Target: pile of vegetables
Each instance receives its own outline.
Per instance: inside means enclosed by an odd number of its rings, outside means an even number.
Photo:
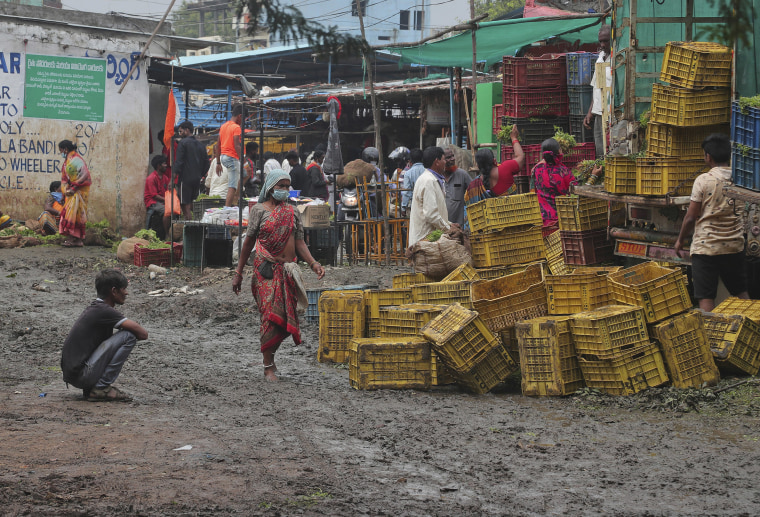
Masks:
[[[220,196],[216,195],[211,196],[206,194],[200,194],[196,199],[196,200],[211,199],[222,199]]]
[[[430,242],[435,242],[439,240],[443,234],[443,231],[439,230],[434,230],[427,235],[426,240]]]
[[[760,94],[750,97],[741,97],[738,102],[740,110],[742,114],[748,114],[748,108],[752,107],[753,108],[760,108]]]
[[[573,173],[579,184],[587,183],[590,178],[592,170],[604,164],[604,158],[599,158],[595,160],[583,160],[573,169]],[[600,174],[595,181],[597,184],[604,174]]]
[[[559,126],[554,126],[555,132],[553,138],[559,143],[561,150],[562,154],[566,154],[575,147],[576,143],[575,137],[571,134],[567,133]]]
[[[160,240],[154,230],[146,229],[137,231],[134,236],[141,239],[148,241],[148,245],[144,247],[146,247],[149,249],[166,249],[171,247],[169,243],[164,242]]]
[[[509,124],[511,125],[506,125],[501,127],[501,129],[497,132],[496,136],[498,140],[502,143],[511,143],[511,135],[513,124]]]

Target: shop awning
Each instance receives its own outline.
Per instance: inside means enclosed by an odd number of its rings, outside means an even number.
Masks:
[[[504,55],[513,55],[521,48],[527,45],[554,37],[562,36],[571,41],[580,40],[580,44],[598,42],[598,25],[601,21],[601,14],[560,17],[542,17],[479,23],[476,33],[477,60],[480,64],[484,62],[489,66],[501,61]],[[471,31],[466,31],[460,34],[446,39],[411,47],[387,48],[387,51],[401,56],[401,63],[413,63],[431,66],[472,68],[472,40]]]

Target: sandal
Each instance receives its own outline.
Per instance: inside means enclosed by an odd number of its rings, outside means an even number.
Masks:
[[[87,400],[91,402],[124,402],[131,401],[133,397],[113,386],[109,386],[103,389],[95,388],[91,389]]]

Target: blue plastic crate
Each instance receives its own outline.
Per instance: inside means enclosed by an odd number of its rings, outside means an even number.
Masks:
[[[598,54],[585,52],[566,53],[566,64],[567,82],[568,86],[574,86],[589,85],[593,76],[595,68],[595,64],[598,58]]]
[[[746,114],[741,112],[738,102],[732,102],[731,127],[731,140],[737,144],[744,145],[755,149],[760,148],[760,109],[749,107],[746,108]]]
[[[588,112],[592,102],[593,102],[593,88],[590,86],[568,86],[569,112],[571,116],[585,116]]]
[[[734,146],[732,150],[732,175],[734,183],[738,186],[746,188],[751,190],[760,191],[760,150],[756,149],[741,149]]]

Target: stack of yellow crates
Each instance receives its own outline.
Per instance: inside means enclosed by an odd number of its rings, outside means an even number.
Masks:
[[[730,134],[732,51],[729,47],[707,42],[670,42],[666,47],[661,70],[660,80],[670,85],[654,83],[652,89],[651,119],[647,126],[647,156],[637,160],[637,183],[636,194],[661,196],[671,193],[688,196],[695,177],[705,168],[701,144],[705,137],[712,133]]]
[[[349,342],[353,339],[363,337],[365,329],[365,317],[364,294],[361,290],[346,290],[344,291],[324,291],[318,301],[319,312],[319,333],[318,362],[325,362],[345,363],[348,359]]]
[[[504,347],[501,342],[486,326],[475,311],[471,311],[458,304],[453,304],[422,328],[421,333],[431,344],[443,363],[454,371],[458,382],[477,394],[486,393],[518,369],[514,360]]]
[[[471,232],[470,239],[474,266],[478,269],[529,263],[547,259],[541,230],[542,220],[539,204],[535,193],[524,194],[486,199],[466,207]]]

